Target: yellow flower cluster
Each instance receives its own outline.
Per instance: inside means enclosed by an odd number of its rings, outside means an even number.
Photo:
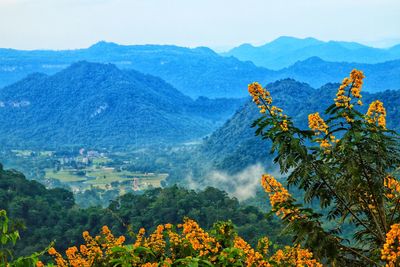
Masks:
[[[342,82],[342,83],[339,88],[335,99],[334,99],[336,107],[343,107],[351,109],[354,106],[350,103],[351,99],[350,95],[358,99],[357,103],[358,105],[362,105],[361,97],[361,91],[363,83],[363,79],[365,78],[363,72],[355,69],[353,69],[350,74],[350,77],[346,77]],[[346,96],[346,90],[347,88],[351,88],[349,90]]]
[[[81,245],[79,249],[75,246],[71,247],[66,250],[66,259],[52,247],[48,250],[49,255],[54,256],[57,266],[62,267],[66,266],[77,267],[86,267],[93,266],[96,260],[103,257],[104,255],[108,255],[112,254],[112,248],[121,246],[125,241],[125,236],[120,236],[119,238],[115,238],[107,226],[103,226],[100,236],[92,237],[87,231],[83,232],[83,237],[86,243],[85,245]]]
[[[312,253],[306,249],[302,249],[299,244],[298,246],[292,247],[286,246],[284,250],[278,250],[272,258],[275,262],[279,264],[279,266],[299,266],[318,267],[322,267],[323,265],[315,260]]]
[[[67,262],[63,259],[62,255],[55,250],[56,249],[52,247],[48,249],[48,254],[54,257],[55,259],[56,266],[61,267],[65,267],[69,266]]]
[[[289,130],[288,125],[288,121],[287,120],[283,120],[280,124],[280,126],[283,132],[284,131],[288,131]]]
[[[217,253],[222,246],[217,242],[215,238],[212,237],[206,232],[194,221],[189,219],[185,219],[184,223],[178,226],[178,228],[182,228],[182,234],[185,240],[189,241],[190,244],[194,250],[199,251],[199,255],[202,256],[207,255],[211,253]]]
[[[135,247],[138,247],[142,245],[144,236],[145,234],[145,230],[144,228],[140,228],[137,235],[136,236],[136,240],[134,244]]]
[[[320,147],[324,149],[328,152],[330,147],[332,147],[332,144],[335,143],[339,142],[339,138],[338,140],[334,135],[330,134],[329,133],[328,129],[330,128],[328,126],[325,122],[320,116],[318,112],[311,114],[308,115],[309,128],[315,132],[315,135],[319,135],[324,132],[325,136],[329,134],[329,139],[324,138],[318,139],[315,140],[320,143]]]
[[[262,238],[258,241],[257,248],[258,250],[263,252],[264,255],[267,255],[268,254],[269,246],[269,241],[268,237],[264,237]]]
[[[256,251],[244,240],[240,237],[236,237],[234,240],[234,247],[239,249],[243,251],[246,256],[246,266],[261,266],[259,267],[266,266],[271,266],[268,261],[264,259],[262,254]]]
[[[398,181],[393,177],[389,175],[384,179],[384,186],[390,190],[390,191],[386,196],[391,199],[396,197],[400,195],[400,182]]]
[[[328,134],[328,126],[325,122],[320,116],[318,112],[311,114],[308,115],[309,128],[317,133],[315,134],[318,135],[322,132],[323,133]]]
[[[151,234],[150,234],[149,238],[146,238],[145,237],[143,246],[148,248],[152,248],[153,251],[157,253],[164,253],[164,249],[166,245],[166,241],[164,239],[164,232],[165,228],[164,225],[158,225],[155,231]]]
[[[249,93],[252,97],[254,102],[257,104],[259,109],[260,109],[260,113],[264,114],[268,110],[271,116],[276,117],[281,117],[284,119],[283,120],[279,122],[279,125],[282,130],[283,131],[287,131],[289,130],[289,126],[287,118],[287,116],[283,114],[283,110],[281,108],[274,106],[272,106],[272,98],[269,91],[268,91],[261,86],[258,82],[254,82],[254,83],[248,85],[248,89]]]
[[[367,121],[370,123],[377,123],[379,127],[386,128],[386,111],[384,107],[382,102],[378,100],[377,100],[373,102],[372,102],[369,107],[366,116],[367,114]]]
[[[353,82],[351,90],[352,95],[356,98],[361,98],[361,94],[360,94],[363,83],[363,78],[364,80],[365,76],[362,71],[361,71],[354,69],[353,69],[350,74],[350,78],[352,81]]]
[[[398,266],[398,260],[400,256],[400,224],[392,224],[391,228],[387,234],[386,235],[386,241],[383,247],[383,249],[381,249],[381,259],[386,261],[387,263],[386,267],[387,266],[391,267]]]
[[[66,259],[52,247],[47,251],[55,260],[55,265],[59,267],[66,267],[113,266],[117,262],[121,262],[121,258],[127,260],[120,266],[142,266],[151,267],[156,266],[165,267],[175,265],[182,266],[182,260],[191,262],[195,258],[205,260],[216,266],[225,266],[226,261],[236,266],[245,266],[249,267],[258,266],[270,267],[277,262],[289,266],[320,266],[309,264],[317,261],[312,259],[312,254],[306,250],[295,247],[291,249],[287,248],[269,257],[268,253],[269,241],[266,237],[260,240],[256,250],[240,237],[235,234],[229,236],[230,241],[220,240],[205,231],[193,220],[187,219],[176,227],[170,224],[159,225],[155,231],[146,238],[144,229],[140,229],[133,245],[124,245],[125,238],[115,238],[106,226],[102,228],[101,235],[92,238],[87,231],[83,233],[86,244],[80,246],[79,250],[74,246],[67,249],[66,254]],[[237,256],[230,256],[229,251],[233,248],[239,250]],[[218,230],[219,234],[224,234],[224,226]],[[229,247],[224,247],[220,244],[234,244]],[[40,262],[36,266],[41,267],[47,266]],[[127,254],[117,254],[124,250]],[[145,251],[151,251],[146,256]]]
[[[252,97],[254,102],[258,105],[259,108],[261,113],[265,113],[267,106],[265,105],[269,105],[272,104],[272,98],[269,91],[265,90],[258,82],[255,82],[248,85],[248,89],[249,93]]]
[[[290,200],[292,199],[291,195],[286,188],[283,187],[281,183],[279,183],[272,175],[266,174],[262,174],[261,184],[266,192],[268,193],[269,197],[270,203],[277,216],[279,216],[282,218],[287,218],[291,221],[305,216],[300,214],[300,210],[295,207],[290,207]]]

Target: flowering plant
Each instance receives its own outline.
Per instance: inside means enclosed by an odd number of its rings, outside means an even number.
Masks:
[[[308,115],[309,129],[304,131],[296,127],[290,117],[286,116],[282,110],[273,105],[273,100],[269,91],[256,82],[248,86],[249,92],[263,115],[252,125],[257,128],[256,134],[272,141],[272,153],[276,153],[275,163],[279,165],[281,173],[287,176],[286,182],[287,186],[296,186],[304,192],[304,203],[318,202],[324,214],[319,214],[298,204],[285,187],[271,175],[263,175],[261,182],[270,199],[272,210],[282,218],[294,235],[294,243],[303,245],[315,254],[317,259],[328,264],[343,266],[381,265],[384,260],[390,266],[400,265],[399,227],[400,217],[399,206],[400,202],[399,193],[398,170],[400,159],[398,135],[386,127],[386,110],[379,100],[372,102],[365,114],[360,111],[364,74],[358,70],[354,70],[343,81],[339,88],[331,106],[327,108],[322,117],[318,112]],[[340,234],[344,227],[353,229],[353,237],[347,240]],[[330,222],[331,227],[327,227],[323,222]]]

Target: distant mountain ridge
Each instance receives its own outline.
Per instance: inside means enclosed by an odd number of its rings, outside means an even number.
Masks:
[[[249,61],[245,62],[239,60],[234,57],[223,57],[207,47],[189,48],[167,45],[122,45],[105,42],[100,42],[84,49],[56,51],[42,50],[25,51],[9,49],[0,49],[0,87],[16,82],[35,72],[45,73],[50,75],[60,71],[77,61],[84,60],[92,62],[115,64],[118,68],[127,70],[132,69],[161,78],[184,94],[194,98],[202,96],[210,98],[236,98],[245,97],[247,84],[253,81],[258,81],[264,84],[287,78],[292,78],[309,83],[314,87],[319,87],[329,82],[337,82],[353,68],[358,68],[364,71],[367,76],[365,90],[372,92],[389,89],[400,89],[400,59],[375,64],[339,62],[340,56],[331,61],[326,61],[317,56],[307,57],[303,60],[290,56],[289,58],[294,64],[288,67],[275,71],[262,67],[258,67]],[[293,38],[280,38],[281,41],[270,45],[270,50],[275,51],[272,56],[275,63],[283,62],[287,59],[274,58],[281,55],[285,57],[289,51],[314,46],[323,42],[311,38],[296,42],[299,46],[291,46],[287,49],[283,49],[278,44],[285,41],[291,43]],[[335,42],[348,51],[356,51],[363,50],[362,45],[355,43]],[[390,50],[400,55],[400,45],[392,48]],[[378,59],[383,60],[384,56]]]
[[[290,78],[307,83],[316,88],[323,86],[327,83],[339,81],[354,69],[362,70],[366,77],[364,81],[365,83],[363,90],[370,92],[377,92],[390,89],[395,90],[400,89],[400,60],[394,60],[381,63],[372,64],[360,63],[338,62],[331,62],[325,61],[318,57],[312,57],[302,61],[298,61],[290,67],[277,71],[272,81],[281,79]]]
[[[160,77],[183,93],[193,98],[204,96],[213,98],[226,97],[243,97],[242,88],[247,86],[249,80],[260,79],[271,76],[273,72],[266,69],[256,67],[253,63],[240,61],[233,57],[227,58],[219,55],[207,47],[189,48],[167,45],[121,45],[105,42],[99,42],[86,49],[54,51],[48,50],[41,50],[25,51],[9,49],[0,49],[0,87],[16,82],[32,72],[41,72],[49,74],[53,74],[67,67],[74,62],[83,60],[101,63],[112,63],[122,69],[134,69],[144,73]]]
[[[94,63],[82,61],[74,64],[66,69],[51,76],[40,74],[32,74],[26,78],[14,84],[0,90],[0,117],[2,122],[0,126],[0,143],[7,146],[22,147],[56,148],[67,146],[87,145],[97,147],[114,147],[137,146],[161,143],[170,143],[181,142],[196,139],[208,134],[222,121],[232,113],[234,108],[241,104],[242,100],[228,100],[229,106],[225,105],[223,110],[219,107],[221,103],[215,103],[211,100],[194,101],[177,90],[159,78],[130,70],[120,70],[115,65]]]
[[[327,42],[321,41],[314,38],[305,38],[303,39],[285,36],[282,36],[269,43],[259,46],[254,46],[250,44],[244,44],[234,48],[229,51],[221,54],[228,56],[233,56],[244,61],[251,61],[258,66],[276,70],[288,67],[298,61],[301,61],[311,57],[319,57],[326,61],[343,62],[341,61],[349,62],[366,63],[373,64],[391,60],[400,59],[400,44],[386,49],[375,48],[367,46],[354,42],[329,41]]]

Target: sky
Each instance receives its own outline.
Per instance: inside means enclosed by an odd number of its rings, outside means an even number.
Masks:
[[[220,51],[245,43],[260,45],[271,41],[279,36],[312,37],[323,40],[354,41],[377,47],[387,47],[400,43],[400,0],[222,0],[0,0],[0,47],[23,49],[70,49],[87,47],[101,40],[125,44],[172,44],[191,47],[200,46],[208,46]]]

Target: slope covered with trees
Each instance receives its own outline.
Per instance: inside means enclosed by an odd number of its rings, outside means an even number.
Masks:
[[[83,62],[79,62],[60,72],[51,76],[47,76],[43,74],[33,74],[18,82],[0,90],[1,144],[25,147],[54,148],[65,146],[87,145],[98,147],[112,147],[135,146],[164,142],[169,143],[188,141],[207,135],[220,123],[232,113],[243,100],[227,100],[228,104],[222,110],[218,100],[211,100],[204,98],[194,101],[177,90],[159,78],[134,71],[123,71],[113,65]]]
[[[266,145],[260,145],[264,142],[255,136],[255,129],[250,126],[258,117],[257,107],[249,101],[237,111],[234,116],[208,138],[206,140],[200,151],[200,158],[207,162],[212,162],[211,165],[215,168],[226,170],[232,173],[242,170],[248,166],[261,162],[266,166],[270,166],[272,157],[269,154],[270,147]],[[323,115],[323,107],[327,105],[335,96],[339,84],[328,84],[318,89],[315,89],[306,84],[290,79],[285,79],[267,85],[268,90],[274,95],[274,100],[276,104],[285,110],[286,114],[292,117],[296,124],[302,127],[308,127],[307,114],[314,112],[319,112]],[[364,101],[367,103],[375,99],[377,99],[385,103],[386,108],[388,115],[388,125],[392,128],[398,130],[399,126],[396,119],[400,116],[400,111],[398,104],[400,101],[400,91],[389,90],[384,92],[372,94],[365,92],[363,94]],[[361,111],[366,112],[367,106],[362,106]]]

